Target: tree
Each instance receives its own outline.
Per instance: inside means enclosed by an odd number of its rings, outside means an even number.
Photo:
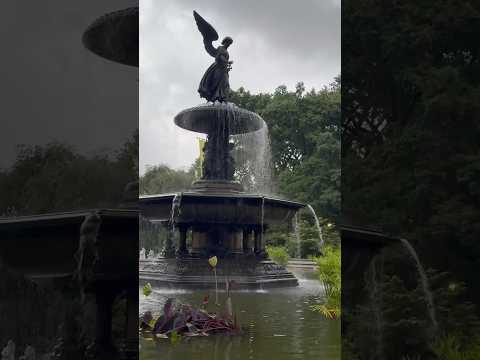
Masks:
[[[195,176],[195,163],[189,171],[177,170],[172,169],[165,165],[160,165],[148,167],[146,173],[140,177],[140,194],[143,195],[157,194],[173,192],[187,190],[191,185]]]
[[[303,83],[298,83],[295,91],[289,92],[285,86],[279,86],[273,94],[262,94],[254,95],[242,88],[233,93],[232,100],[239,106],[245,107],[260,114],[268,124],[271,146],[274,176],[278,179],[278,189],[281,195],[293,200],[310,203],[323,217],[336,219],[340,213],[340,102],[341,80],[338,76],[333,83],[319,91],[306,92]],[[243,178],[247,176],[242,173]]]
[[[86,156],[79,153],[71,146],[63,143],[52,142],[43,146],[36,146],[18,145],[17,159],[11,168],[3,171],[0,175],[0,214],[7,215],[25,215],[61,211],[69,211],[82,209],[108,207],[118,207],[122,202],[126,185],[137,179],[136,163],[138,158],[138,136],[134,134],[133,139],[129,140],[118,150],[111,155],[98,153],[92,156]]]

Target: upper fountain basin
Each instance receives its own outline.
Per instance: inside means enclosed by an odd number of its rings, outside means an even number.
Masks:
[[[89,26],[83,35],[82,41],[86,48],[98,55],[112,61],[132,66],[138,66],[139,43],[138,38],[139,14],[138,7],[133,7],[122,10],[106,14],[95,21]]]
[[[223,121],[225,121],[231,135],[240,134],[256,131],[260,129],[264,126],[264,120],[257,114],[248,110],[239,107],[232,103],[217,103],[209,103],[186,109],[177,114],[174,119],[176,125],[185,129],[201,133],[207,134],[223,125]]]
[[[199,224],[247,225],[258,225],[289,224],[295,214],[304,204],[261,195],[240,193],[236,194],[226,193],[216,193],[184,192],[176,194],[165,194],[144,196],[140,197],[141,214],[152,221],[167,222],[171,221],[173,199],[177,196],[179,203],[179,210],[175,211],[174,221],[178,224],[192,225]]]

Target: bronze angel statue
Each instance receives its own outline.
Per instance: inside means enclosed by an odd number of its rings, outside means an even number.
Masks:
[[[229,54],[227,50],[228,48],[233,42],[232,37],[226,37],[222,40],[221,45],[216,48],[213,46],[212,42],[218,40],[219,36],[215,29],[195,11],[193,13],[198,28],[202,35],[205,48],[208,54],[215,58],[215,62],[208,68],[201,80],[198,91],[201,97],[206,99],[207,101],[216,102],[214,101],[225,102],[227,99],[230,91],[229,80],[229,72],[231,68],[232,61],[229,61]]]

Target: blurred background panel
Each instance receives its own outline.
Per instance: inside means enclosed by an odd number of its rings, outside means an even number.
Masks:
[[[121,355],[127,358],[136,358],[138,354],[137,325],[138,301],[138,220],[136,206],[138,189],[138,1],[62,1],[52,0],[43,2],[5,1],[0,18],[0,38],[3,46],[0,91],[2,97],[0,143],[0,305],[0,346],[3,356],[49,356],[61,359],[110,358]],[[109,46],[110,54],[98,50],[105,44]]]
[[[454,358],[479,358],[478,324],[480,289],[477,277],[480,251],[479,200],[479,105],[480,67],[478,35],[480,28],[478,5],[470,3],[430,2],[385,3],[380,1],[343,1],[342,9],[342,214],[345,227],[342,235],[343,331],[344,358],[365,359],[445,359],[448,353]]]

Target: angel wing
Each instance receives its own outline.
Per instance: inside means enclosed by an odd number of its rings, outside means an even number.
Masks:
[[[217,31],[203,18],[195,11],[193,11],[194,18],[196,22],[198,28],[203,37],[206,50],[211,56],[216,57],[216,49],[213,47],[212,42],[218,40],[219,37]]]

